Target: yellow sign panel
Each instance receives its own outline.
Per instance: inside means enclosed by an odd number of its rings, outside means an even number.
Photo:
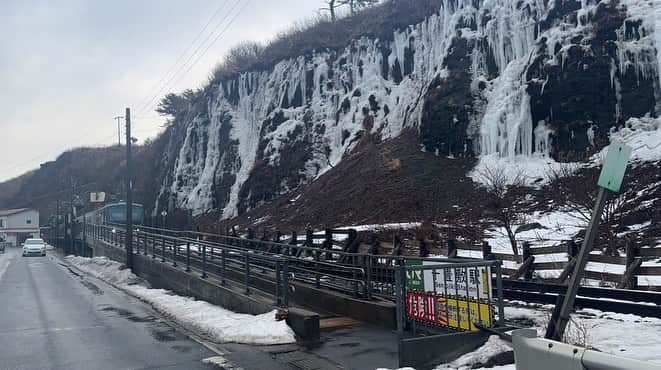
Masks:
[[[463,300],[459,300],[452,298],[437,297],[437,301],[436,306],[438,311],[436,316],[440,325],[463,330],[475,331],[480,330],[474,324],[476,321],[487,327],[492,327],[492,310],[490,304]]]

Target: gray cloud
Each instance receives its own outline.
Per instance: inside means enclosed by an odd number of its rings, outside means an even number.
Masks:
[[[54,158],[63,151],[76,146],[116,143],[116,124],[112,117],[122,114],[126,106],[135,108],[154,93],[152,89],[194,38],[218,6],[224,3],[227,11],[236,0],[3,0],[0,6],[0,87],[0,181],[16,176]],[[229,47],[242,40],[265,41],[297,21],[311,16],[322,5],[322,0],[251,0],[237,20],[191,71],[167,92],[199,87],[208,77],[211,70]],[[135,118],[134,133],[142,139],[156,135],[162,120],[151,111]]]

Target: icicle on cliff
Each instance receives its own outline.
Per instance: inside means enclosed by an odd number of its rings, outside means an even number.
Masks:
[[[424,22],[394,31],[388,39],[355,39],[342,50],[325,50],[284,60],[269,69],[243,73],[234,78],[212,83],[206,104],[196,104],[171,130],[169,147],[161,165],[165,171],[155,210],[171,207],[190,208],[197,214],[213,209],[220,209],[225,219],[267,202],[329,171],[367,135],[377,135],[384,139],[399,136],[405,128],[417,130],[422,147],[443,156],[502,155],[550,155],[564,159],[585,156],[589,148],[604,145],[609,130],[630,118],[658,114],[661,107],[659,47],[659,27],[654,17],[659,0],[640,1],[628,0],[439,0],[437,7]]]

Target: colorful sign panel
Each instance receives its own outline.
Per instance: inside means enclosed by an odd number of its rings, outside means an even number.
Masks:
[[[447,296],[455,296],[469,298],[477,300],[484,299],[492,299],[491,278],[491,269],[487,266],[475,267],[442,268],[431,270],[425,270],[423,274],[424,278],[424,291],[433,292],[438,295]],[[439,263],[431,261],[425,261],[424,266],[430,266]]]
[[[478,322],[485,326],[490,327],[493,325],[493,312],[490,304],[453,298],[447,298],[431,294],[414,292],[407,292],[406,301],[406,314],[409,319],[432,325],[442,326],[460,330],[475,331],[479,330],[473,323]]]

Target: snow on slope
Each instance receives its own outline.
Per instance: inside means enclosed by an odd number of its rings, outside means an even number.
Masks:
[[[121,264],[104,257],[86,258],[82,257],[68,256],[66,260],[81,270],[109,283],[148,303],[158,311],[188,329],[202,334],[217,342],[222,343],[230,342],[263,345],[284,344],[296,342],[295,335],[287,325],[285,321],[275,321],[275,312],[255,316],[232,312],[206,302],[176,295],[169,291],[161,289],[151,289],[143,285],[141,279],[133,274],[127,269],[122,269]]]
[[[160,194],[170,198],[169,206],[193,209],[196,215],[216,207],[223,210],[222,218],[231,218],[246,208],[245,199],[251,195],[252,188],[245,188],[257,166],[265,163],[275,168],[282,163],[283,154],[295,143],[318,147],[298,165],[299,184],[316,178],[340,162],[346,153],[354,147],[364,130],[386,139],[398,136],[406,128],[418,128],[422,114],[424,98],[433,79],[451,79],[447,68],[448,58],[457,38],[468,39],[472,93],[485,99],[469,119],[469,132],[477,152],[488,158],[520,158],[532,172],[529,177],[538,177],[545,166],[555,164],[549,157],[553,132],[544,120],[533,122],[527,77],[527,70],[532,60],[542,56],[546,65],[564,66],[577,36],[590,41],[594,26],[591,22],[600,5],[611,1],[581,0],[575,18],[557,16],[558,1],[532,0],[444,0],[434,15],[422,22],[393,32],[391,41],[366,38],[355,40],[343,50],[318,50],[310,55],[295,57],[280,62],[270,70],[243,73],[236,78],[219,82],[213,86],[208,108],[187,123],[186,137],[173,166],[173,174],[160,190]],[[618,89],[620,74],[633,67],[642,79],[659,75],[659,59],[654,50],[661,37],[655,29],[659,27],[650,9],[658,11],[659,0],[621,0],[627,12],[629,24],[642,19],[641,37],[632,36],[624,23],[618,33],[619,61],[613,61],[611,80]],[[283,181],[268,193],[281,195],[297,185]],[[221,132],[229,132],[228,138],[221,138]]]

